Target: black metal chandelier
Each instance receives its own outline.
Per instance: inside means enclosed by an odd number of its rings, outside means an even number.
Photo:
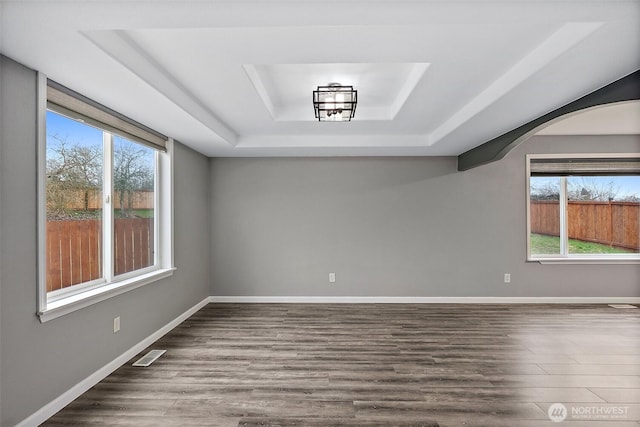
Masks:
[[[353,89],[353,86],[344,86],[338,83],[330,83],[326,86],[319,86],[313,92],[313,100],[315,116],[319,121],[351,121],[355,114],[357,99],[357,91]]]

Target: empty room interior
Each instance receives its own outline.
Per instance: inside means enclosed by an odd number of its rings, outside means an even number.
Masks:
[[[490,1],[295,0],[1,1],[0,6],[0,426],[510,426],[639,427],[640,419],[640,0]]]

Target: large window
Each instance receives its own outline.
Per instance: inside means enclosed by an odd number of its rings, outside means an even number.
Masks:
[[[603,261],[628,261],[640,260],[640,155],[636,154],[581,155],[569,156],[531,155],[527,156],[528,182],[528,260]]]
[[[169,275],[172,268],[171,253],[171,176],[170,140],[66,88],[49,81],[46,85],[46,108],[43,103],[40,171],[41,204],[40,233],[40,276],[39,309],[41,319],[46,320]]]

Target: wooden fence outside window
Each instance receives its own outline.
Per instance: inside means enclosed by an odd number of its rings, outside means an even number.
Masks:
[[[640,251],[640,203],[625,202],[568,201],[568,238],[573,239],[603,244]],[[560,236],[559,209],[559,201],[530,201],[530,221],[532,233],[556,236]]]
[[[47,221],[46,251],[47,279],[47,292],[57,290],[77,284],[83,283],[103,277],[102,264],[102,221],[98,219],[82,220]],[[114,275],[118,275],[150,266],[154,264],[154,218],[122,218],[114,220]]]

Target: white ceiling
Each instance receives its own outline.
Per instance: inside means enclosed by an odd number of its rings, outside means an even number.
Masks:
[[[622,134],[640,134],[640,101],[632,101],[596,107],[587,110],[574,115],[571,115],[546,127],[537,133],[539,135],[599,135]]]
[[[394,0],[182,1],[0,1],[0,52],[93,99],[211,156],[456,155],[574,100],[640,68],[640,1],[607,0],[413,1]],[[317,123],[310,98],[316,86],[334,82],[355,85],[359,101],[354,121],[344,123]],[[631,126],[615,124],[615,120],[600,120],[607,130],[589,128],[589,133],[625,133],[637,126],[638,116],[630,113]],[[586,133],[567,126],[555,133]]]

